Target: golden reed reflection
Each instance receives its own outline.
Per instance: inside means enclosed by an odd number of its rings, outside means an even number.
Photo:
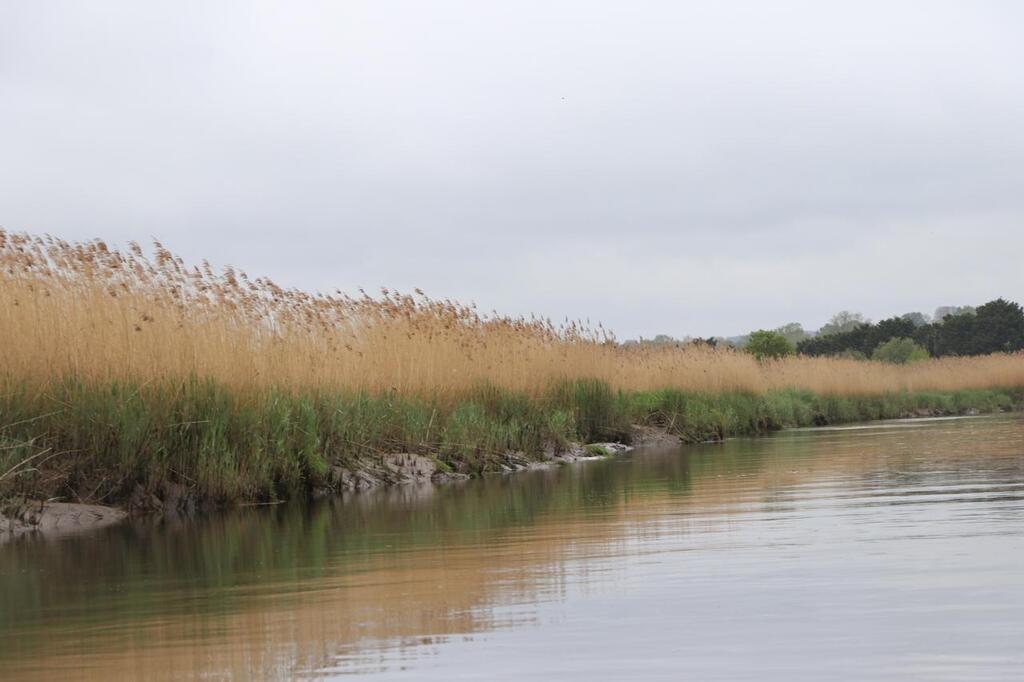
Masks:
[[[44,680],[225,679],[289,678],[344,662],[366,673],[387,665],[404,651],[420,657],[448,639],[527,625],[535,618],[534,604],[563,599],[571,581],[587,581],[588,559],[625,557],[639,546],[671,534],[700,550],[704,534],[740,515],[800,509],[816,501],[843,497],[847,505],[907,494],[924,486],[953,490],[971,484],[979,470],[1002,471],[1019,483],[1023,426],[1019,418],[918,422],[867,428],[791,431],[773,437],[681,450],[638,452],[626,461],[611,460],[443,487],[405,487],[304,506],[249,510],[177,525],[125,528],[74,541],[18,543],[0,551],[4,604],[0,661],[6,679]]]

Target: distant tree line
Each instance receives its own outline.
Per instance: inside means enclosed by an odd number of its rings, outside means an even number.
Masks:
[[[760,360],[776,359],[795,353],[810,356],[834,356],[858,359],[871,359],[901,364],[931,357],[981,355],[996,352],[1024,351],[1024,309],[1017,303],[999,298],[976,308],[971,306],[944,306],[936,309],[934,317],[916,311],[873,323],[861,314],[844,310],[836,314],[816,332],[805,330],[800,323],[793,322],[771,330],[761,329],[738,337],[677,338],[661,333],[652,339],[626,340],[622,346],[727,346],[745,349]]]
[[[918,312],[870,323],[846,312],[834,327],[847,327],[832,334],[828,324],[816,336],[798,341],[795,346],[798,353],[811,356],[825,356],[838,355],[872,357],[877,349],[893,339],[909,339],[932,356],[964,356],[1024,350],[1024,309],[1017,303],[1000,298],[975,308],[944,308],[937,311],[936,321],[930,323]]]
[[[625,347],[646,346],[651,346],[662,347],[669,346],[682,347],[690,345],[701,345],[715,347],[719,344],[719,339],[712,337],[703,338],[701,337],[687,337],[679,339],[665,334],[658,334],[652,339],[639,338],[639,340],[627,339],[620,344]]]

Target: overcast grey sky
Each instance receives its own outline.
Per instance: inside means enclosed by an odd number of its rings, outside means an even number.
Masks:
[[[6,229],[123,242],[157,237],[191,262],[203,258],[305,289],[422,288],[434,296],[476,301],[482,309],[599,319],[623,337],[734,334],[796,320],[815,328],[840,308],[859,310],[872,317],[1005,297],[1024,300],[1024,12],[1016,2],[525,2],[43,2],[0,1],[0,222]]]

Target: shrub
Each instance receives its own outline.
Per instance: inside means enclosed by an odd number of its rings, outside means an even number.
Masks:
[[[910,339],[904,338],[892,338],[876,347],[872,354],[872,360],[901,364],[927,359],[929,355],[925,349]]]
[[[794,353],[794,347],[785,336],[777,332],[764,330],[759,330],[751,333],[746,349],[759,360],[780,358]]]

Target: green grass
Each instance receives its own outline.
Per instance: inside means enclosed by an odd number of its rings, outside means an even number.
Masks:
[[[908,393],[858,397],[822,396],[799,390],[774,391],[761,395],[742,393],[706,394],[669,390],[641,393],[621,393],[596,380],[558,383],[538,398],[485,385],[455,397],[427,399],[394,395],[302,393],[275,390],[235,393],[212,381],[196,379],[159,385],[88,384],[68,378],[39,389],[9,383],[0,385],[0,496],[25,496],[124,502],[137,488],[159,493],[168,482],[191,490],[197,498],[214,503],[284,499],[332,484],[332,468],[387,452],[413,452],[436,458],[442,469],[477,474],[496,468],[500,455],[515,450],[533,458],[565,449],[571,442],[629,441],[631,424],[660,425],[690,443],[759,434],[787,427],[837,423],[923,414],[957,414],[1011,409],[1021,393],[991,390]]]

